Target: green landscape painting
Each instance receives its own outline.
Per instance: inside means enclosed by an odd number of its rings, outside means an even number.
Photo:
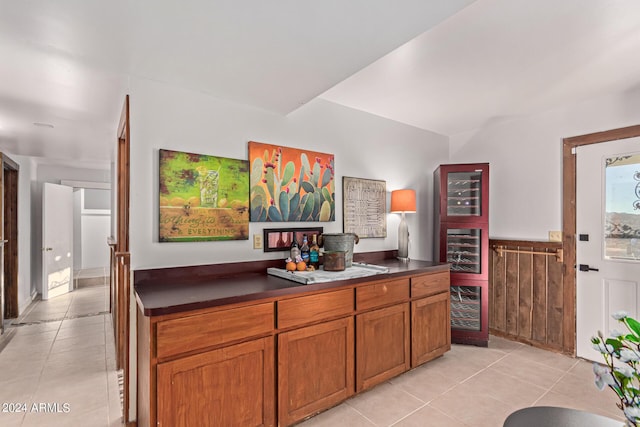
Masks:
[[[228,240],[247,240],[249,233],[249,161],[160,149],[159,154],[159,242],[172,242]]]

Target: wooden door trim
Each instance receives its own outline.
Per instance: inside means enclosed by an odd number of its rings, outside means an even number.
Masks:
[[[18,281],[18,236],[18,197],[19,165],[3,153],[2,157],[3,171],[3,196],[4,202],[3,213],[4,217],[3,222],[3,238],[6,242],[4,245],[4,286],[6,291],[4,304],[7,310],[3,313],[6,318],[17,318],[19,314]]]
[[[117,266],[111,270],[116,272],[116,277],[113,283],[115,287],[114,292],[117,298],[115,306],[115,314],[116,320],[115,325],[116,346],[118,366],[122,369],[124,382],[123,391],[123,419],[125,425],[130,425],[129,417],[130,407],[130,331],[131,327],[130,316],[130,281],[129,224],[130,176],[130,128],[129,95],[126,94],[118,128],[117,157],[117,186],[116,237],[115,241],[110,240],[114,254],[112,260]]]
[[[563,325],[564,347],[565,351],[575,355],[576,343],[576,277],[576,194],[577,188],[575,147],[640,136],[640,125],[626,127],[577,136],[563,139],[563,182],[562,186],[563,192],[563,237],[564,259],[563,285],[564,301],[564,316]]]
[[[2,276],[2,286],[0,302],[3,305],[0,318],[14,318],[19,316],[18,295],[18,228],[17,223],[19,164],[2,152],[0,158],[2,165],[1,193],[2,201],[0,205],[2,208],[1,239],[6,241],[2,246],[3,267]]]

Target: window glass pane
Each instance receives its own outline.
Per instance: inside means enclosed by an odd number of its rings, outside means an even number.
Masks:
[[[460,272],[481,274],[481,229],[447,229],[447,260],[451,265],[451,272]]]
[[[482,172],[473,171],[469,172],[450,172],[447,176],[447,216],[479,216],[482,214],[481,207],[482,203],[481,196]]]
[[[477,331],[481,331],[481,288],[477,286],[459,286],[453,283],[450,289],[451,305],[451,325],[452,329]]]
[[[640,259],[640,154],[607,158],[605,164],[605,213],[604,234],[605,258],[627,259],[636,260]]]

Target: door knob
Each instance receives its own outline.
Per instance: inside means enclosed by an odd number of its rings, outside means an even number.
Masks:
[[[591,271],[599,271],[599,269],[595,268],[591,268],[589,265],[585,264],[579,264],[579,270],[582,271],[586,272]]]

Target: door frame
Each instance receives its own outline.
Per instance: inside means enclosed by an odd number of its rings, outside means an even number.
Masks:
[[[116,166],[116,193],[115,232],[116,236],[108,239],[111,253],[110,280],[110,306],[112,313],[116,351],[116,357],[117,367],[123,371],[123,425],[135,425],[135,421],[131,421],[131,391],[132,382],[130,364],[131,357],[130,350],[130,344],[132,324],[130,319],[131,299],[129,237],[130,166],[130,128],[129,95],[126,95],[117,131]]]
[[[576,186],[577,182],[576,175],[576,147],[580,146],[636,137],[640,136],[640,125],[626,127],[566,138],[563,139],[563,171],[562,184],[563,198],[562,202],[563,222],[562,227],[564,256],[563,275],[563,308],[564,312],[563,323],[564,351],[575,355],[576,347],[576,243]]]
[[[4,318],[17,318],[19,314],[18,287],[18,191],[19,165],[4,153],[0,153],[0,161],[2,165],[2,176],[0,177],[1,195],[0,205],[2,210],[0,214],[0,231],[2,252],[0,256],[2,257],[0,276],[0,331],[4,332]]]

